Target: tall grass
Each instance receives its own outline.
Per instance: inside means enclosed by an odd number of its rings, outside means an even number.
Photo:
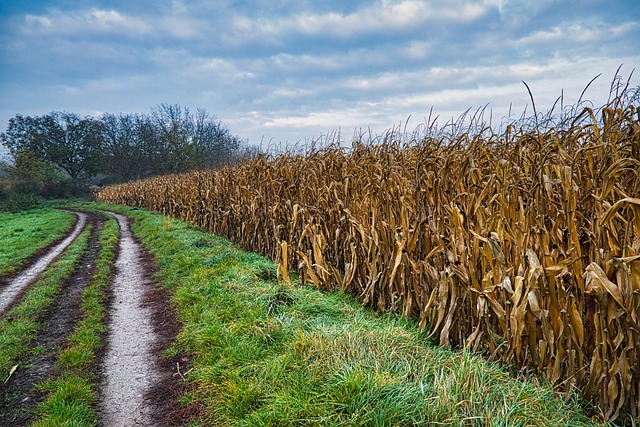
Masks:
[[[264,156],[224,169],[157,178],[104,188],[97,196],[101,201],[143,207],[186,220],[279,261],[279,278],[288,284],[288,270],[298,270],[302,278],[319,288],[350,291],[375,308],[411,316],[443,345],[464,346],[510,363],[514,369],[539,372],[565,392],[580,390],[585,400],[595,402],[610,420],[637,418],[640,411],[640,203],[640,111],[632,104],[638,100],[637,92],[622,87],[608,104],[598,109],[581,106],[562,110],[559,116],[537,114],[508,124],[498,132],[476,120],[469,128],[430,128],[422,137],[402,140],[392,131],[375,144],[356,139],[349,149],[335,145],[298,154]]]

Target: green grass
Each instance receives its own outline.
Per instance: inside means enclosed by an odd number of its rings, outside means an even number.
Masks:
[[[110,268],[115,259],[119,235],[118,223],[111,217],[104,224],[100,234],[101,249],[96,262],[96,270],[89,285],[83,290],[82,303],[83,316],[76,324],[73,334],[69,337],[67,345],[61,352],[56,364],[58,375],[44,382],[39,388],[46,396],[37,413],[37,420],[31,425],[36,427],[68,425],[79,426],[98,426],[98,418],[95,410],[97,383],[92,368],[95,362],[96,353],[103,345],[103,337],[106,330],[106,294],[111,278]]]
[[[525,381],[516,380],[499,367],[467,352],[454,352],[432,345],[410,319],[378,314],[363,308],[350,296],[338,293],[328,294],[304,286],[284,287],[273,280],[275,267],[273,263],[255,254],[244,252],[226,240],[200,231],[179,221],[140,210],[121,207],[107,207],[133,217],[132,229],[155,256],[159,270],[158,277],[172,294],[184,328],[169,354],[189,354],[191,364],[187,378],[190,391],[182,397],[181,403],[199,415],[192,426],[411,426],[434,425],[472,426],[559,426],[592,424],[573,399],[567,403],[555,394],[551,388],[533,379]]]
[[[86,248],[90,231],[88,227],[63,253],[60,258],[45,270],[33,286],[27,291],[19,304],[11,309],[0,320],[0,380],[4,381],[8,376],[12,367],[23,363],[21,359],[28,353],[31,341],[35,338],[40,327],[39,318],[51,304],[59,291],[62,284],[73,272],[78,261]]]
[[[20,269],[27,258],[39,249],[45,247],[61,237],[70,229],[76,218],[72,213],[46,208],[14,213],[0,213],[0,262],[0,277],[10,274]]]
[[[77,376],[71,376],[66,378],[51,380],[43,384],[41,390],[49,393],[48,397],[41,405],[40,410],[47,415],[30,424],[33,426],[42,427],[75,426],[73,427],[88,426],[94,426],[98,425],[95,410],[91,407],[96,398],[95,390],[95,386],[90,380]]]

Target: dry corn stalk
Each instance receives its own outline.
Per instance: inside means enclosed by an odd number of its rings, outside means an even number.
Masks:
[[[445,140],[430,136],[408,144],[394,142],[392,133],[384,143],[376,145],[355,142],[349,151],[336,145],[301,155],[262,156],[231,168],[162,177],[103,188],[97,198],[107,202],[142,207],[189,221],[279,261],[279,277],[288,284],[288,269],[297,267],[303,279],[323,289],[344,289],[359,295],[364,303],[383,311],[395,311],[418,317],[419,324],[444,345],[465,345],[544,375],[564,390],[580,389],[587,400],[594,400],[611,420],[638,417],[640,410],[640,137],[637,109],[613,104],[601,109],[601,120],[593,110],[586,109],[574,116],[571,125],[531,130],[511,124],[501,136],[485,130],[479,134],[460,133]]]

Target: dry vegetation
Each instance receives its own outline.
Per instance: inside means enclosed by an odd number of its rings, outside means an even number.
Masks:
[[[155,178],[102,189],[97,197],[103,201],[146,208],[184,219],[279,261],[281,280],[289,282],[288,270],[298,270],[302,279],[324,289],[344,289],[360,296],[362,302],[383,311],[395,311],[413,317],[443,345],[466,346],[505,361],[516,370],[539,372],[564,392],[579,391],[585,400],[598,406],[607,420],[636,420],[640,411],[640,164],[640,110],[636,109],[637,91],[617,87],[611,102],[599,109],[578,106],[562,110],[560,116],[538,115],[509,124],[497,133],[476,118],[473,126],[461,130],[459,125],[436,129],[431,125],[425,135],[401,142],[394,131],[376,144],[357,141],[348,149],[335,145],[298,154],[259,157],[232,168]]]

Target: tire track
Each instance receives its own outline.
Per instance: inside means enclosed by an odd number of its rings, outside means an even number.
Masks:
[[[29,267],[21,272],[4,287],[0,291],[0,316],[6,311],[28,286],[32,284],[43,271],[69,246],[84,229],[87,223],[87,215],[80,212],[74,212],[78,219],[77,223],[71,233],[61,242],[54,246],[51,250],[41,257]]]
[[[152,388],[162,380],[162,375],[156,366],[156,356],[151,352],[158,337],[154,330],[151,308],[142,304],[146,295],[152,288],[143,261],[143,251],[132,235],[127,217],[109,211],[119,222],[121,235],[118,257],[115,264],[116,272],[113,282],[113,299],[108,330],[108,344],[102,367],[104,381],[101,396],[100,411],[104,426],[155,426],[154,415],[157,406],[144,398]]]
[[[42,393],[36,391],[35,386],[41,383],[53,373],[58,353],[73,331],[75,322],[80,318],[79,312],[82,300],[82,292],[90,282],[95,266],[97,255],[100,249],[99,234],[104,222],[104,217],[97,215],[90,215],[86,222],[93,225],[87,244],[87,248],[78,262],[72,275],[65,280],[61,287],[59,295],[39,320],[43,326],[38,332],[37,336],[31,344],[32,348],[39,347],[41,351],[26,357],[20,365],[20,369],[7,384],[0,384],[0,425],[8,427],[27,425],[33,413],[34,409],[42,399]]]

